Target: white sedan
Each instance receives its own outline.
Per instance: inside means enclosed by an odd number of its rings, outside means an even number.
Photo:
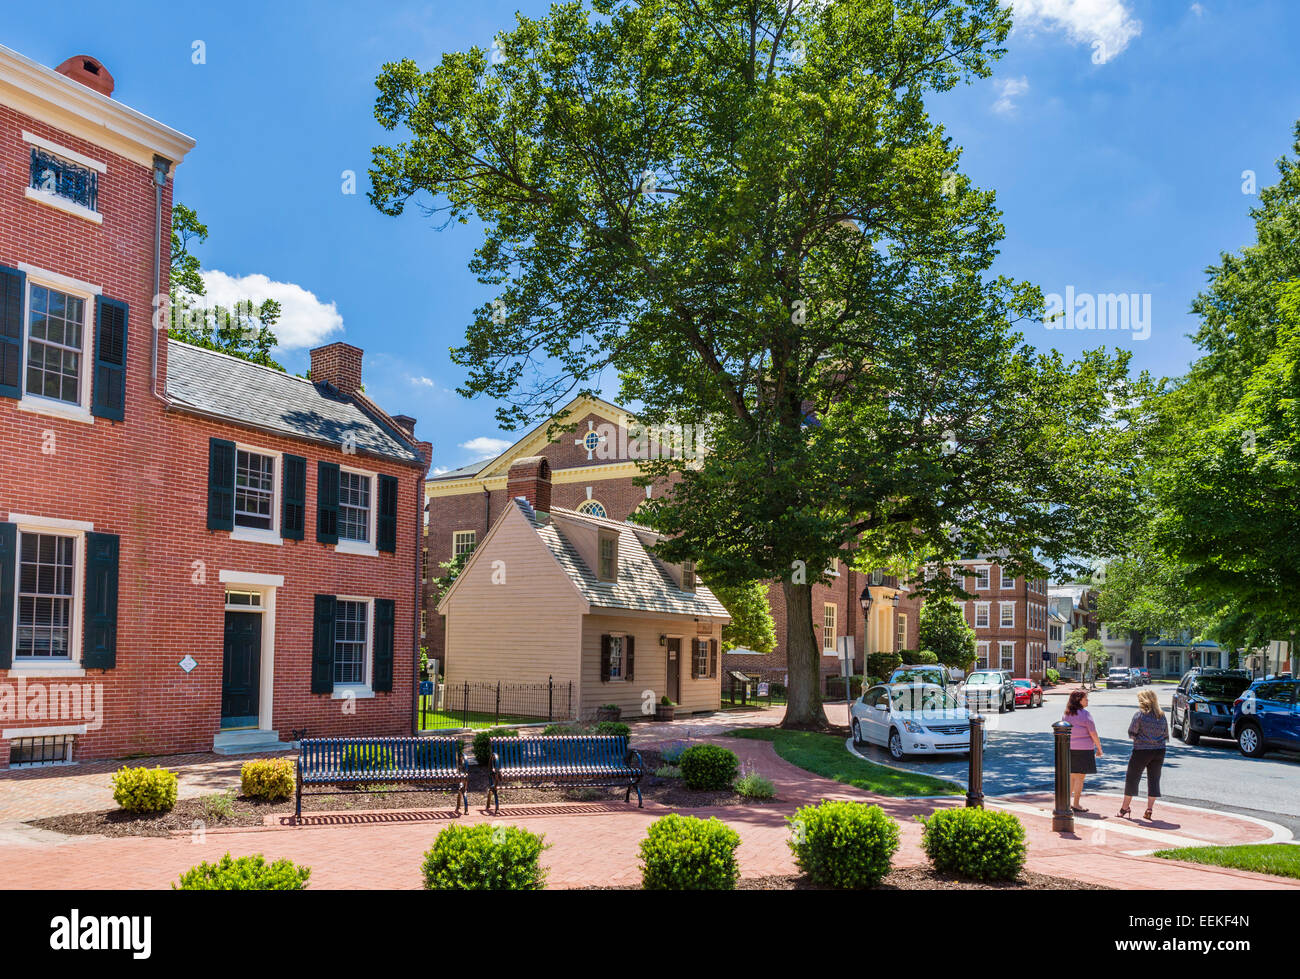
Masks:
[[[938,685],[922,683],[902,683],[870,687],[851,706],[851,727],[855,743],[866,742],[886,747],[894,759],[901,759],[909,754],[932,754],[965,753],[970,750],[970,713],[953,694]]]

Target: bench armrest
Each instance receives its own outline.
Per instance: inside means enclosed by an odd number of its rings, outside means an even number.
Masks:
[[[644,766],[641,754],[635,749],[629,748],[625,760],[625,764],[632,768],[632,760],[634,757],[636,762],[635,767],[638,771],[644,771]]]

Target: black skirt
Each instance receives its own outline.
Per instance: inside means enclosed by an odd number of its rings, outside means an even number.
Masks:
[[[1071,774],[1096,774],[1096,758],[1094,749],[1088,749],[1071,749],[1070,754]]]

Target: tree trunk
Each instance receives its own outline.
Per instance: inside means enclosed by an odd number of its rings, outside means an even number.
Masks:
[[[820,682],[820,653],[813,628],[811,586],[787,581],[783,583],[786,610],[786,654],[788,674],[787,703],[784,719],[781,726],[788,729],[825,729],[830,725],[823,709]]]

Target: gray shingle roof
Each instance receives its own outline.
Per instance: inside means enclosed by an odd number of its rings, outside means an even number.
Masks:
[[[661,563],[643,545],[639,534],[653,535],[650,531],[630,524],[601,519],[558,507],[551,508],[553,513],[594,526],[618,529],[618,582],[602,582],[587,565],[571,542],[552,524],[538,524],[531,508],[525,504],[519,508],[533,523],[539,535],[574,582],[585,599],[594,607],[675,614],[729,618],[727,611],[707,587],[700,583],[694,593],[680,590]]]
[[[352,400],[324,385],[220,353],[169,339],[166,394],[181,406],[226,419],[235,424],[341,446],[350,437],[358,452],[424,465],[417,451],[359,408]]]

